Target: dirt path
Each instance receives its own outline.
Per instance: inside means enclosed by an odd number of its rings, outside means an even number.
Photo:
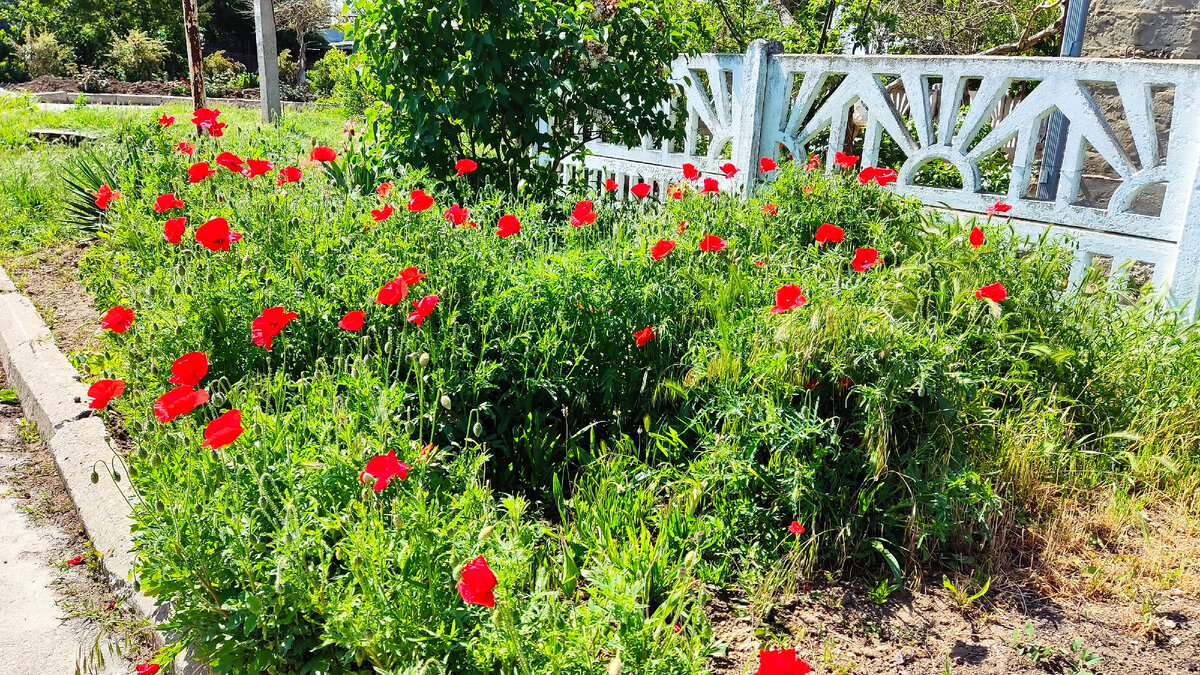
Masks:
[[[7,675],[40,675],[82,673],[97,675],[118,675],[132,672],[134,660],[149,655],[147,628],[134,617],[121,598],[115,597],[95,568],[96,560],[47,450],[37,438],[35,430],[25,425],[19,405],[0,404],[0,533],[0,654],[0,673]],[[76,565],[67,563],[79,555],[84,559]]]

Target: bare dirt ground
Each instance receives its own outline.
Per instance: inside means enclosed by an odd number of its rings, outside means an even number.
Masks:
[[[0,671],[7,675],[84,673],[94,675],[115,675],[132,671],[132,664],[145,660],[152,652],[152,634],[145,624],[106,583],[96,557],[45,445],[37,437],[35,429],[23,420],[19,405],[0,404],[0,531],[0,615]],[[0,372],[0,388],[6,387]]]
[[[66,354],[86,349],[97,341],[101,332],[99,328],[100,314],[94,309],[91,296],[82,285],[79,276],[79,263],[88,247],[86,243],[68,242],[23,255],[9,258],[4,261],[4,267],[21,293],[29,297],[54,335],[57,345]]]

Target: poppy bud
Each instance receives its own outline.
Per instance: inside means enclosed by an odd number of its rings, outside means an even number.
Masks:
[[[165,511],[165,505],[161,499],[156,499],[155,504],[155,510],[161,513]]]
[[[480,422],[476,421],[472,428],[472,433],[476,436],[481,436],[483,433],[483,427]]]
[[[439,400],[440,405],[446,410],[450,410],[452,403],[450,397],[447,395],[443,394]]]
[[[419,362],[420,366],[424,368],[428,366],[430,362],[430,357],[428,353],[422,353],[419,358]]]
[[[197,516],[202,515],[203,509],[202,504],[198,502],[197,502],[194,507],[194,511]]]
[[[135,592],[140,592],[141,588],[140,579],[135,578],[133,582],[133,588]]]
[[[136,479],[138,474],[136,467],[130,466],[127,473],[131,479]]]
[[[157,453],[153,453],[150,458],[150,463],[153,468],[157,468],[161,467],[162,463],[162,457]]]
[[[683,562],[685,567],[689,567],[695,563],[697,556],[696,551],[689,551],[685,557]]]
[[[622,668],[622,662],[620,656],[616,655],[609,663],[606,669],[606,675],[620,675]]]
[[[221,459],[219,451],[215,448],[210,450],[210,456],[213,462],[220,463]]]
[[[99,475],[94,469],[91,473],[90,478],[91,482],[94,484],[98,483],[99,479]]]
[[[392,525],[397,528],[401,527],[403,523],[403,519],[400,513],[397,512],[392,515]]]
[[[487,540],[492,534],[496,527],[496,523],[485,527],[480,531],[478,537],[478,541],[482,542]]]

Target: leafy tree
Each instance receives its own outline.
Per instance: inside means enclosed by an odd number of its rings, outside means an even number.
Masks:
[[[424,165],[443,175],[451,174],[455,159],[474,156],[511,190],[523,182],[543,189],[554,184],[553,175],[567,157],[580,151],[591,130],[604,129],[607,138],[634,145],[644,133],[660,138],[673,132],[661,106],[676,90],[667,80],[668,65],[682,48],[678,27],[652,4],[629,0],[601,0],[595,3],[566,4],[547,0],[362,0],[351,32],[368,71],[383,87],[383,101],[391,113],[378,116],[378,134],[399,160]],[[538,152],[549,160],[538,163]]]

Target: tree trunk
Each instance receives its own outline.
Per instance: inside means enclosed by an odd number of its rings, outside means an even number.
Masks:
[[[302,85],[305,80],[305,42],[303,38],[303,34],[298,34],[299,52],[297,60],[298,66],[298,72],[297,85]]]

